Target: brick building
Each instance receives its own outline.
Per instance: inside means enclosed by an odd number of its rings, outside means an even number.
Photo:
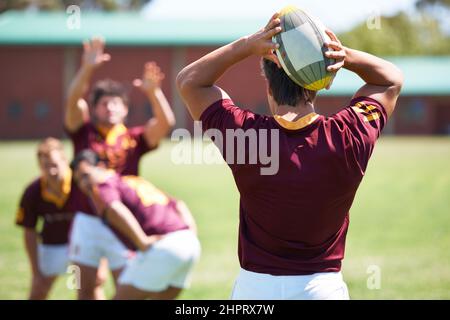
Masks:
[[[191,128],[192,122],[176,92],[175,83],[176,74],[185,65],[220,45],[234,40],[263,26],[263,21],[186,21],[148,20],[136,14],[124,13],[113,14],[95,13],[81,14],[80,29],[71,29],[69,21],[72,17],[63,13],[36,13],[8,12],[0,15],[0,139],[30,139],[52,135],[58,137],[63,137],[62,122],[65,92],[80,63],[82,40],[95,35],[102,35],[107,41],[107,51],[113,59],[98,70],[93,81],[107,77],[123,82],[130,90],[130,110],[129,125],[141,124],[151,113],[144,96],[130,85],[132,80],[141,76],[143,64],[150,60],[156,61],[166,74],[163,88],[173,106],[177,120],[177,126]],[[386,133],[401,134],[450,134],[450,57],[397,57],[390,59],[404,71],[406,80],[396,113],[386,129]],[[250,58],[236,66],[221,79],[221,84],[241,106],[266,113],[265,84],[261,75],[258,58]],[[331,90],[321,93],[317,106],[320,113],[331,114],[346,104],[351,96],[362,83],[357,77],[346,71],[341,71],[337,77]]]

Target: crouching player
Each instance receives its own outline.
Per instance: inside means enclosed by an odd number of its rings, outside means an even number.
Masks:
[[[65,273],[69,262],[68,249],[68,236],[74,213],[75,206],[84,211],[91,211],[89,203],[83,201],[81,192],[72,183],[72,172],[65,156],[61,142],[54,138],[47,138],[38,145],[37,155],[41,175],[28,186],[22,196],[16,218],[16,224],[24,228],[24,236],[26,251],[30,262],[32,273],[32,284],[29,299],[45,299],[58,275]],[[97,274],[97,286],[94,291],[97,298],[101,298],[102,294],[100,284],[106,279],[100,279]],[[41,231],[36,231],[39,219],[43,220]]]
[[[136,256],[129,260],[125,268],[119,276],[115,299],[174,299],[189,284],[191,272],[200,254],[200,245],[196,235],[196,228],[194,220],[188,208],[181,202],[169,197],[142,178],[135,176],[120,176],[113,171],[105,168],[95,153],[90,150],[84,150],[77,155],[72,163],[74,178],[79,187],[92,201],[100,218],[107,224],[124,244],[130,249],[138,251]]]

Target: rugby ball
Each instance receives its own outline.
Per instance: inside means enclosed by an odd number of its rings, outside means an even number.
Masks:
[[[334,60],[326,57],[324,53],[330,49],[324,45],[325,41],[331,40],[325,32],[325,27],[319,20],[314,18],[302,10],[294,6],[288,6],[280,11],[280,17],[282,31],[272,38],[272,41],[279,44],[279,48],[276,51],[277,56],[284,70],[291,79],[300,86],[309,90],[318,91],[327,87],[332,81],[335,74],[327,71],[328,66],[334,64]]]

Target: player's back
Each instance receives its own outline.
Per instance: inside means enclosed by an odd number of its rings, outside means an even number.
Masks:
[[[286,131],[272,117],[262,128],[279,130],[279,156],[278,172],[273,175],[261,175],[261,165],[252,166],[248,165],[235,169],[233,173],[241,194],[241,206],[248,216],[248,224],[253,220],[263,229],[279,239],[298,242],[309,245],[321,244],[338,232],[342,226],[362,177],[362,173],[352,158],[352,150],[350,146],[346,146],[343,138],[335,121],[319,116],[314,122],[301,129]]]
[[[258,156],[265,143],[274,161],[278,161],[276,173],[270,175],[262,174],[261,169],[266,166],[260,160],[257,164],[247,163],[243,164],[229,163],[240,193],[240,215],[239,254],[242,268],[256,272],[283,275],[339,271],[344,254],[345,238],[348,226],[348,213],[365,170],[375,142],[384,124],[386,117],[383,107],[375,101],[366,98],[352,101],[351,105],[329,118],[312,113],[294,122],[288,122],[283,119],[258,115],[235,107],[231,100],[224,100],[208,108],[202,116],[203,126],[207,129],[216,128],[224,133],[229,129],[242,129],[247,132],[251,129],[261,132],[268,132],[267,137],[257,134]],[[252,151],[250,143],[236,147],[245,149],[247,162]],[[224,156],[227,160],[228,150],[224,150]],[[276,138],[269,138],[275,132]],[[279,157],[273,157],[274,151]]]
[[[142,178],[137,176],[121,176],[113,173],[109,178],[97,186],[98,196],[103,205],[110,205],[115,201],[120,201],[126,206],[135,217],[143,230],[147,235],[160,234],[164,234],[188,228],[177,211],[176,200],[169,197],[155,187],[149,182]],[[111,228],[128,247],[133,248],[133,246],[119,231]]]

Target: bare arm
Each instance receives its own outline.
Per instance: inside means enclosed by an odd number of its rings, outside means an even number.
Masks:
[[[215,84],[222,75],[233,65],[253,54],[259,55],[278,63],[276,56],[273,51],[278,46],[270,41],[273,36],[281,31],[280,24],[277,13],[271,19],[265,28],[250,36],[244,37],[220,48],[208,54],[184,68],[177,76],[177,85],[181,96],[192,116],[194,120],[198,120],[205,109],[210,105],[219,99],[228,98],[227,93],[217,86]]]
[[[338,39],[331,31],[326,31],[332,40],[329,45],[336,50],[345,50],[345,59],[343,67],[357,74],[366,84],[361,87],[353,97],[366,96],[372,98],[380,102],[386,110],[388,117],[393,113],[399,95],[403,84],[403,75],[400,69],[393,64],[387,61],[367,53],[352,49],[343,47]],[[327,56],[332,57],[333,53],[328,52]]]
[[[38,239],[39,237],[37,233],[34,229],[28,228],[24,228],[24,241],[26,250],[33,274],[36,275],[40,275],[40,272],[38,264],[38,250],[37,252],[38,244]]]
[[[72,81],[69,88],[65,109],[65,126],[70,132],[74,132],[89,120],[89,112],[87,104],[83,97],[88,89],[89,83],[94,70],[104,62],[110,60],[110,56],[103,53],[104,47],[104,40],[100,38],[94,38],[89,42],[84,42],[83,44],[84,50],[81,67]]]
[[[114,201],[107,209],[105,213],[105,217],[111,225],[128,238],[139,250],[144,251],[150,247],[154,243],[163,237],[159,235],[147,236],[132,213],[122,202],[118,201]]]
[[[161,140],[168,134],[170,130],[175,124],[175,117],[168,101],[161,88],[161,83],[164,78],[164,75],[158,66],[153,61],[145,64],[144,73],[142,79],[138,79],[134,80],[133,84],[144,92],[149,100],[152,107],[153,117],[147,121],[145,132],[145,137],[147,144],[151,147],[157,146]]]

